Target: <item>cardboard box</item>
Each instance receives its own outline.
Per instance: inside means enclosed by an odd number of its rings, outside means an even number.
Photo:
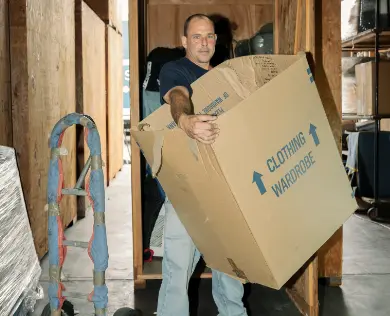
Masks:
[[[257,55],[229,60],[210,71],[192,85],[194,91],[192,99],[196,113],[203,112],[218,114],[219,136],[214,145],[204,145],[191,139],[173,123],[168,104],[163,106],[130,131],[152,167],[188,232],[203,255],[208,266],[253,283],[258,283],[279,290],[335,232],[350,216],[357,206],[330,127],[305,56]]]
[[[376,66],[375,61],[355,65],[357,92],[357,108],[359,115],[374,115],[375,111],[375,84]],[[378,114],[383,115],[390,115],[390,90],[387,85],[390,81],[390,61],[380,61],[379,64],[379,104]]]

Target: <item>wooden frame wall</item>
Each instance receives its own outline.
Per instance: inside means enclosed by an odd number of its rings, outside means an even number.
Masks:
[[[341,5],[339,0],[263,0],[274,4],[275,22],[274,26],[275,38],[275,54],[293,54],[299,51],[307,51],[315,73],[316,83],[341,154],[341,31]],[[342,273],[342,229],[340,229],[296,275],[288,286],[287,292],[303,314],[311,316],[317,316],[319,312],[318,307],[318,277],[326,277],[331,285],[340,285]],[[131,126],[138,124],[140,111],[140,77],[141,70],[139,61],[145,57],[140,55],[139,42],[147,43],[145,36],[145,24],[140,24],[141,20],[145,21],[144,0],[129,0],[130,71],[131,97]],[[136,288],[145,287],[146,278],[143,274],[141,228],[140,151],[133,139],[131,143],[132,157],[132,195],[133,217],[134,267],[134,275]],[[213,4],[235,3],[240,0],[214,0]],[[186,5],[193,0],[174,0],[176,4]],[[240,3],[252,3],[251,0],[241,0]],[[158,274],[149,278],[159,278]],[[164,0],[172,4],[173,0]],[[141,25],[144,33],[140,32]],[[158,0],[148,0],[154,2]]]

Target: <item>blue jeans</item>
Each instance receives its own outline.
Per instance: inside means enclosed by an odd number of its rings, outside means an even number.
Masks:
[[[164,252],[162,271],[162,283],[158,298],[157,316],[189,316],[188,283],[201,256],[199,252],[178,217],[171,203],[166,198],[165,205]],[[239,281],[225,274],[212,269],[212,294],[220,316],[247,316],[242,300],[244,292],[243,284]]]

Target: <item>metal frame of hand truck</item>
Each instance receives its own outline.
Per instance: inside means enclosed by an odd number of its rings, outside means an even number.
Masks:
[[[76,315],[72,303],[66,300],[67,297],[78,298],[86,298],[94,303],[94,315],[101,316],[107,316],[108,290],[105,281],[105,272],[108,267],[108,249],[105,222],[105,195],[103,165],[99,133],[93,119],[86,115],[73,113],[62,118],[53,128],[49,146],[51,150],[47,192],[48,208],[49,264],[49,297],[50,301],[43,310],[42,316],[59,316],[64,315],[71,316]],[[87,196],[90,200],[94,216],[93,233],[89,242],[66,240],[60,216],[60,203],[63,195]],[[94,265],[93,276],[94,289],[89,295],[77,293],[66,292],[61,280],[62,268],[66,255],[66,251],[69,246],[88,249],[88,253]],[[63,188],[63,180],[61,156],[67,154],[66,149],[61,148],[62,140],[66,129],[77,124],[84,126],[85,139],[90,151],[90,155],[74,187],[75,188]],[[141,316],[140,312],[126,307],[117,310],[113,315],[117,316]],[[85,181],[87,175],[91,169],[89,181]],[[85,190],[81,187],[85,182]]]
[[[96,125],[90,117],[75,112],[62,118],[54,127],[52,131],[49,144],[51,151],[47,191],[48,211],[49,263],[49,274],[50,282],[48,291],[50,302],[45,308],[42,315],[60,316],[64,313],[70,316],[74,314],[73,305],[65,299],[69,297],[80,298],[87,296],[82,294],[66,292],[61,280],[62,268],[66,255],[67,247],[71,246],[88,249],[88,253],[94,265],[93,278],[94,289],[88,296],[88,300],[94,302],[95,315],[107,316],[108,291],[105,281],[105,272],[108,266],[108,250],[105,223],[105,200],[104,177],[102,168],[103,164],[101,153],[100,137]],[[66,240],[60,215],[60,203],[63,195],[87,196],[90,200],[94,214],[94,228],[92,236],[89,242]],[[83,125],[85,132],[85,138],[90,150],[90,155],[78,179],[74,188],[63,188],[64,181],[61,156],[67,154],[66,149],[61,148],[62,140],[66,129],[77,124]],[[89,169],[91,168],[90,181],[85,181]],[[86,189],[81,188],[84,181]]]
[[[105,273],[108,267],[108,250],[105,220],[105,195],[103,165],[99,132],[93,119],[87,115],[73,113],[67,115],[57,122],[51,133],[49,146],[51,151],[47,190],[48,212],[49,260],[49,275],[50,279],[49,288],[49,302],[42,312],[42,316],[74,316],[75,312],[72,303],[66,300],[67,297],[80,298],[86,298],[94,303],[95,310],[94,315],[99,316],[107,316],[108,290],[105,281]],[[60,215],[60,203],[63,195],[87,196],[91,203],[94,216],[93,233],[90,242],[66,240]],[[88,296],[84,294],[67,292],[61,282],[62,268],[66,255],[66,251],[69,246],[88,249],[88,253],[94,265],[93,276],[94,289]],[[76,183],[74,188],[63,188],[63,174],[61,156],[67,154],[66,149],[61,148],[62,140],[66,129],[77,124],[84,126],[85,139],[90,151],[90,155]],[[128,307],[122,307],[115,312],[113,316],[142,316],[141,312]],[[91,169],[89,181],[84,180]],[[81,188],[85,181],[85,189]]]

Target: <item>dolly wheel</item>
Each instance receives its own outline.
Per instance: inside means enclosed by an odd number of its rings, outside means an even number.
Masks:
[[[63,304],[62,309],[61,315],[64,316],[75,316],[75,314],[74,307],[72,303],[66,300],[65,300]],[[49,302],[45,307],[41,315],[42,316],[51,316],[51,307]]]
[[[131,308],[125,307],[118,309],[114,314],[113,316],[142,316],[142,314],[139,310],[135,310]]]
[[[367,214],[370,219],[374,221],[377,220],[379,213],[378,209],[377,207],[373,207],[368,210]]]

